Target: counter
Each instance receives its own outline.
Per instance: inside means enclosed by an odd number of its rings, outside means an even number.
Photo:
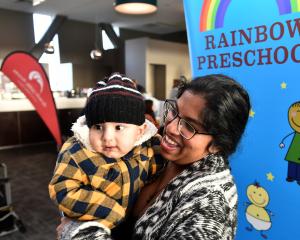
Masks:
[[[29,100],[27,99],[14,99],[10,100],[0,100],[0,112],[8,112],[27,111],[33,111],[35,110],[33,106]],[[86,100],[86,98],[74,98],[60,97],[56,97],[58,98],[54,98],[57,109],[75,109],[79,108],[81,109],[85,106]]]
[[[14,99],[12,100],[0,100],[0,149],[13,146],[52,141],[54,142],[54,139],[46,126],[35,110],[29,99]],[[54,99],[56,104],[58,117],[63,141],[73,134],[70,130],[72,125],[80,115],[83,108],[86,102],[86,98],[74,98],[58,97]]]

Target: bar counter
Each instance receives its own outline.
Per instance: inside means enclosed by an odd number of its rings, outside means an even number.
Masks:
[[[29,100],[27,99],[14,99],[10,100],[0,100],[0,112],[7,112],[26,111],[33,111],[35,110],[33,106]],[[70,109],[83,108],[85,104],[86,100],[86,98],[74,98],[60,97],[56,97],[58,98],[54,98],[57,109]]]
[[[17,146],[45,142],[54,141],[54,139],[44,123],[41,119],[28,99],[14,99],[10,100],[0,100],[0,149]],[[63,141],[68,137],[72,135],[70,129],[72,125],[80,115],[86,102],[86,98],[76,98],[58,97],[54,99],[56,104],[59,122]]]

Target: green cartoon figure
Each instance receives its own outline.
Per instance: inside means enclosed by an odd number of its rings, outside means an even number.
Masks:
[[[288,137],[292,135],[294,135],[293,139],[290,145],[287,153],[284,159],[288,161],[288,172],[287,176],[286,181],[290,182],[295,181],[300,185],[300,101],[293,103],[290,107],[288,113],[288,117],[289,123],[291,127],[294,131],[283,138],[279,146],[280,148],[284,148],[285,147],[284,140]]]

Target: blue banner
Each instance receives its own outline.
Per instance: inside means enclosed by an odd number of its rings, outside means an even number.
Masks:
[[[300,215],[300,76],[300,0],[254,0],[250,1],[234,0],[184,0],[184,7],[187,29],[190,57],[193,77],[203,75],[215,73],[222,73],[230,76],[239,81],[249,92],[252,105],[249,122],[243,139],[236,153],[231,158],[231,164],[238,188],[239,200],[239,214],[237,240],[255,239],[292,240],[300,239],[299,229]]]

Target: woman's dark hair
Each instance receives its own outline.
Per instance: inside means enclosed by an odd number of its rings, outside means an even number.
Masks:
[[[244,88],[232,78],[221,74],[213,74],[215,75],[210,75],[199,77],[181,86],[179,89],[177,97],[179,98],[186,91],[187,91],[200,96],[205,100],[205,107],[199,117],[206,131],[213,134],[213,140],[210,146],[214,146],[217,147],[222,155],[227,156],[235,152],[236,148],[245,129],[248,120],[250,108],[251,108],[248,94]]]

